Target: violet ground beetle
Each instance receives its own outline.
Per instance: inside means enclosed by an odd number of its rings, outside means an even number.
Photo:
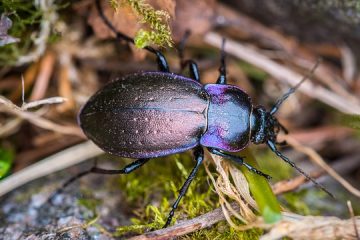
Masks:
[[[170,72],[167,62],[162,53],[150,47],[144,48],[156,55],[160,72],[145,72],[126,75],[108,84],[92,96],[82,108],[78,116],[78,121],[86,136],[106,152],[123,157],[139,159],[119,170],[111,170],[94,167],[71,178],[49,198],[50,203],[53,197],[68,185],[78,179],[90,173],[107,174],[127,174],[142,166],[152,158],[178,153],[194,148],[194,153],[196,164],[180,190],[179,195],[172,207],[164,227],[168,226],[180,201],[186,192],[204,159],[204,146],[210,152],[230,160],[240,165],[244,165],[247,169],[268,179],[270,176],[258,170],[245,162],[244,158],[227,153],[238,152],[245,148],[251,142],[255,144],[266,144],[278,156],[302,174],[319,188],[331,195],[326,189],[298,167],[278,150],[276,138],[280,130],[287,132],[274,116],[282,103],[305,81],[306,77],[280,98],[269,112],[260,106],[254,107],[249,96],[238,87],[226,84],[226,71],[224,47],[224,40],[222,45],[220,74],[215,84],[201,84],[197,65],[193,60],[183,60],[183,51],[186,35],[178,48],[182,68],[189,66],[191,78],[184,77]],[[117,38],[133,44],[134,40],[116,30],[102,12],[99,0],[95,3],[99,14],[107,26],[115,33]],[[315,70],[316,66],[310,71],[310,75]]]

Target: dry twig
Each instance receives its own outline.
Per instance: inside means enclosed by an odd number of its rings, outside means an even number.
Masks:
[[[350,213],[350,216],[353,222],[354,229],[356,238],[358,240],[360,240],[360,237],[357,225],[356,219],[354,213],[354,211],[352,207],[351,201],[347,201],[348,208]]]
[[[310,157],[311,160],[323,169],[338,182],[351,193],[356,196],[360,198],[360,190],[359,190],[354,187],[329,166],[318,153],[311,148],[303,145],[301,144],[295,139],[288,135],[289,136],[284,136],[284,138],[292,147],[298,151],[303,153]]]
[[[278,223],[274,225],[262,225],[263,228],[271,230],[270,232],[261,237],[261,240],[271,240],[280,239],[287,236],[295,240],[299,239],[328,240],[337,239],[341,239],[356,240],[356,234],[353,227],[353,223],[352,219],[343,220],[336,217],[308,216],[302,216],[290,213],[283,213],[284,219]],[[360,221],[360,217],[356,217],[355,220],[359,227]],[[358,227],[358,231],[360,230]]]
[[[79,144],[73,147],[69,148],[51,156],[44,159],[26,168],[13,174],[0,182],[0,197],[11,191],[16,188],[25,184],[33,180],[41,177],[46,176],[54,172],[64,169],[68,167],[84,161],[101,154],[103,151],[101,150],[91,142],[84,142],[86,143]]]
[[[84,136],[78,127],[66,126],[60,125],[41,117],[35,113],[24,110],[25,109],[29,109],[29,106],[37,106],[45,104],[50,104],[63,102],[66,100],[58,97],[54,98],[45,99],[38,101],[26,104],[21,108],[12,103],[11,101],[0,95],[0,104],[4,104],[2,108],[0,108],[0,112],[5,112],[9,113],[26,120],[39,127],[49,130],[58,132],[63,134],[76,135],[82,137]]]
[[[167,228],[154,231],[146,233],[142,235],[131,238],[131,240],[156,240],[169,239],[184,235],[195,231],[209,227],[218,222],[225,219],[224,213],[221,208],[217,208],[217,209],[193,219],[181,222],[173,226]],[[233,203],[231,207],[235,210],[239,212],[239,207],[237,204]]]

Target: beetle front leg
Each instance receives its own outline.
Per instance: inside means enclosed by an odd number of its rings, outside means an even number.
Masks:
[[[189,65],[189,67],[190,77],[196,81],[200,83],[200,76],[198,66],[193,60],[187,60],[185,61],[184,62],[184,66]]]
[[[243,157],[236,156],[223,152],[220,150],[213,148],[208,148],[209,152],[219,156],[224,157],[233,161],[241,165],[243,165],[249,170],[255,173],[264,177],[269,180],[271,179],[271,176],[268,175],[253,167],[245,162]]]
[[[219,70],[220,74],[218,78],[216,83],[219,84],[227,84],[226,74],[226,70],[225,55],[226,57],[224,49],[225,43],[225,39],[223,38],[221,50],[221,58],[220,60],[221,64]]]
[[[204,151],[202,147],[198,147],[194,152],[195,160],[196,160],[196,164],[195,166],[189,175],[185,182],[181,188],[179,192],[179,196],[178,197],[172,206],[172,208],[169,214],[166,222],[163,228],[165,228],[170,225],[172,219],[180,201],[182,198],[186,193],[199,168],[203,161],[204,157]]]
[[[170,72],[169,67],[169,66],[165,57],[161,52],[154,49],[150,47],[147,47],[147,49],[155,54],[157,58],[157,62],[159,70],[163,72]]]
[[[68,186],[77,180],[91,173],[104,174],[128,174],[137,169],[143,165],[150,159],[146,158],[143,158],[145,159],[139,159],[127,165],[123,168],[114,170],[98,168],[99,167],[94,166],[88,170],[80,173],[74,176],[68,180],[58,189],[48,198],[47,203],[51,203],[55,196],[59,194]]]

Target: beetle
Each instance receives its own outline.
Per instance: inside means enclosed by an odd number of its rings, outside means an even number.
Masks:
[[[189,66],[191,78],[171,73],[166,60],[162,53],[150,47],[144,48],[156,55],[160,71],[154,72],[142,72],[130,74],[119,78],[108,84],[93,95],[81,109],[78,115],[78,122],[86,136],[107,153],[129,158],[138,159],[119,170],[102,169],[96,166],[70,179],[64,184],[63,188],[77,179],[90,173],[107,174],[127,174],[142,166],[152,158],[178,153],[194,149],[195,165],[179,192],[179,196],[173,204],[164,227],[170,224],[175,211],[195,176],[204,159],[204,152],[203,148],[207,148],[210,153],[224,157],[240,165],[244,165],[247,169],[268,179],[271,177],[248,164],[244,158],[230,154],[233,152],[239,152],[251,143],[258,144],[266,144],[278,156],[297,170],[323,190],[328,191],[276,149],[276,137],[280,130],[287,131],[274,116],[280,106],[300,85],[306,78],[302,80],[279,99],[270,111],[261,106],[254,106],[249,95],[236,86],[227,84],[224,48],[224,40],[222,48],[220,73],[216,84],[201,85],[199,71],[195,62],[191,60],[184,61],[182,52],[185,39],[181,45],[180,54],[181,66]],[[102,12],[100,4],[96,1],[98,12],[108,26],[120,38],[133,44],[133,39],[116,31]],[[315,71],[316,65],[311,72]]]

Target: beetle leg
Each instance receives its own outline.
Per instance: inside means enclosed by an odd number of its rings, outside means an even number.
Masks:
[[[219,156],[224,157],[233,161],[241,165],[243,165],[249,170],[255,173],[264,177],[269,180],[271,179],[271,176],[268,175],[253,167],[245,162],[243,157],[236,156],[225,153],[220,150],[212,148],[208,148],[209,151],[214,154]]]
[[[294,168],[300,173],[308,180],[312,181],[317,187],[327,193],[329,196],[334,197],[332,193],[331,193],[323,186],[316,181],[316,180],[306,173],[293,162],[287,157],[282,154],[277,148],[274,142],[273,142],[269,140],[268,139],[267,144],[271,151],[272,151],[279,157],[284,161]]]
[[[200,76],[198,66],[193,60],[186,60],[184,63],[185,67],[188,63],[189,67],[190,77],[195,80],[195,81],[200,82]]]
[[[170,72],[169,67],[169,66],[165,57],[161,52],[154,49],[150,47],[146,47],[146,49],[148,49],[156,55],[157,59],[158,67],[160,71],[165,72]]]
[[[145,159],[139,159],[125,166],[124,168],[115,170],[106,169],[98,168],[95,163],[93,167],[86,171],[80,173],[74,176],[68,180],[58,189],[48,198],[47,203],[51,203],[55,196],[61,193],[68,186],[77,180],[91,173],[104,174],[128,174],[137,169],[143,165],[150,159],[147,158],[143,158]]]
[[[184,52],[185,44],[187,40],[190,35],[190,31],[188,30],[187,30],[184,35],[180,43],[178,48],[178,52],[180,60],[180,67],[182,72],[186,66],[189,65],[189,67],[190,77],[195,80],[199,82],[200,82],[200,76],[198,66],[195,61],[191,60],[184,60]]]
[[[180,65],[181,71],[183,70],[186,64],[184,60],[184,54],[185,44],[191,33],[190,30],[186,30],[183,37],[182,38],[178,46],[178,54],[180,61]]]
[[[225,55],[224,47],[225,45],[225,38],[223,38],[221,52],[221,61],[220,59],[221,64],[219,70],[220,74],[218,78],[216,83],[219,84],[227,84],[226,76],[226,72]]]
[[[204,150],[200,147],[198,147],[194,152],[195,157],[196,161],[196,165],[195,166],[189,175],[185,182],[181,188],[179,192],[179,196],[178,197],[172,206],[172,208],[169,214],[166,222],[163,228],[165,228],[170,225],[172,219],[174,215],[175,210],[177,209],[178,205],[182,198],[186,193],[200,166],[203,161],[204,157]]]
[[[96,0],[95,3],[98,13],[101,18],[106,26],[114,33],[115,33],[117,39],[124,40],[132,44],[135,44],[134,39],[118,31],[117,30],[110,21],[105,15],[101,6],[100,0]],[[166,59],[163,54],[159,51],[149,46],[145,46],[144,49],[156,55],[159,70],[163,72],[169,72],[169,67]]]

